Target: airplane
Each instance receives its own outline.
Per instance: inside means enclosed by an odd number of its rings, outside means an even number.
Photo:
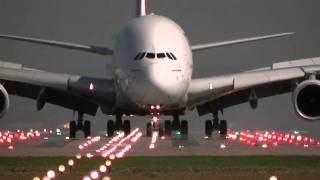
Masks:
[[[113,136],[115,132],[120,130],[128,134],[132,128],[129,120],[123,120],[124,115],[150,116],[150,121],[146,126],[146,134],[149,138],[153,132],[158,132],[160,136],[169,136],[175,131],[179,131],[183,136],[188,136],[188,120],[180,120],[180,116],[197,108],[199,116],[212,113],[212,119],[205,121],[205,136],[212,136],[212,132],[216,130],[224,137],[227,132],[227,121],[220,119],[219,113],[229,107],[248,102],[253,109],[257,108],[258,99],[292,92],[292,100],[296,114],[303,119],[311,121],[320,120],[320,112],[318,108],[320,104],[320,83],[318,75],[320,68],[320,57],[311,58],[275,63],[270,66],[238,73],[192,79],[193,65],[193,53],[213,48],[218,48],[292,35],[292,32],[245,38],[219,42],[212,42],[195,45],[190,45],[187,37],[182,28],[172,20],[166,17],[147,12],[146,0],[137,0],[137,16],[127,24],[116,37],[115,48],[102,47],[6,34],[0,34],[0,38],[58,47],[88,52],[104,56],[112,56],[113,78],[100,78],[77,75],[48,72],[23,66],[23,65],[10,62],[0,62],[0,118],[5,115],[9,107],[9,94],[34,99],[38,110],[43,109],[46,103],[58,105],[72,110],[78,113],[77,119],[69,122],[70,138],[76,138],[76,131],[83,131],[85,137],[91,136],[91,122],[82,118],[84,114],[94,116],[99,108],[104,114],[115,116],[115,120],[107,120],[107,136]],[[172,120],[160,120],[161,115],[172,115]]]

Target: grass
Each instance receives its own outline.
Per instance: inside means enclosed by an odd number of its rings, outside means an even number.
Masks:
[[[172,174],[173,178],[177,178],[177,174],[183,177],[188,173],[190,177],[213,173],[216,175],[218,174],[231,176],[232,173],[238,174],[236,176],[248,174],[256,174],[258,173],[263,174],[271,172],[288,173],[295,173],[314,174],[315,177],[319,177],[320,163],[320,156],[230,156],[226,157],[220,156],[186,156],[176,157],[126,157],[125,159],[114,162],[112,168],[112,175],[118,179],[123,179],[137,177],[136,179],[156,179],[165,176]],[[31,179],[31,177],[37,175],[41,176],[49,169],[56,169],[59,164],[66,164],[69,157],[0,157],[0,179]],[[73,176],[65,176],[65,179],[79,177],[79,178],[93,168],[96,168],[105,161],[100,158],[94,158],[90,160],[83,159],[75,161]],[[170,177],[165,177],[166,179],[170,179]],[[205,179],[205,177],[196,177]],[[251,177],[245,177],[249,179]]]

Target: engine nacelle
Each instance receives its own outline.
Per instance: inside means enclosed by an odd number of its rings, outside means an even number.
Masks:
[[[9,108],[10,100],[9,102],[9,97],[8,93],[4,87],[0,84],[0,118],[2,118],[7,112]]]
[[[302,118],[306,120],[320,120],[320,81],[318,80],[306,80],[299,84],[296,88],[293,93],[293,98],[294,108],[297,114]]]

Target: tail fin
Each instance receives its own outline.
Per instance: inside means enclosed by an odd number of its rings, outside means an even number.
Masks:
[[[147,8],[146,1],[148,0],[137,0],[137,11],[136,13],[137,17],[142,16],[146,16],[147,14]]]

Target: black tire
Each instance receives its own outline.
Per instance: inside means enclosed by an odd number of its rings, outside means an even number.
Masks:
[[[130,120],[124,120],[123,126],[123,130],[125,134],[125,135],[129,135],[131,130],[131,127]]]
[[[69,124],[69,137],[71,138],[75,138],[76,136],[76,129],[77,131],[76,122],[74,121],[70,121]]]
[[[165,134],[165,129],[164,124],[165,123],[161,122],[159,124],[159,136],[160,138],[164,136]]]
[[[220,129],[219,127],[220,134],[221,136],[226,137],[227,133],[227,121],[225,120],[221,120],[220,123]]]
[[[181,123],[181,133],[183,136],[187,136],[188,134],[188,121],[186,120],[182,120]]]
[[[114,134],[115,129],[114,128],[114,121],[113,120],[109,120],[107,123],[107,131],[108,137],[112,137]]]
[[[169,120],[165,120],[164,124],[165,136],[171,136],[171,121]]]
[[[151,137],[152,133],[152,126],[150,122],[148,122],[146,128],[146,135],[147,137]]]
[[[205,136],[211,136],[212,134],[213,126],[211,120],[206,120],[205,123]]]
[[[85,120],[84,123],[83,129],[84,133],[84,137],[87,138],[87,137],[91,136],[91,122],[87,120]]]

